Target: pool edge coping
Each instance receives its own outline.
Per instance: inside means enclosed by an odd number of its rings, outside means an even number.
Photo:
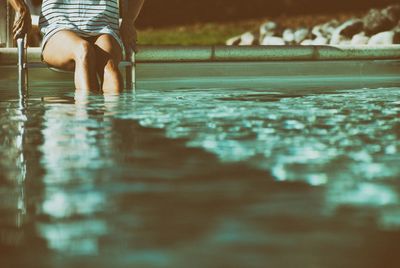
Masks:
[[[347,60],[371,60],[400,59],[400,45],[376,46],[275,46],[174,46],[139,46],[135,59],[137,63],[164,62],[223,62],[246,61],[300,61]],[[0,48],[0,65],[14,65],[17,61],[17,52],[16,48]],[[41,62],[41,48],[28,48],[28,62]]]

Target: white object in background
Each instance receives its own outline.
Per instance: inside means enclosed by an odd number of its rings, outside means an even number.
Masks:
[[[312,45],[327,45],[329,41],[328,39],[322,36],[318,36],[317,38],[312,41]]]
[[[291,29],[285,29],[283,33],[283,40],[287,43],[292,44],[295,40],[295,34],[293,30]]]
[[[241,36],[236,36],[234,37],[233,37],[227,40],[226,43],[227,46],[239,45],[239,44],[241,41]]]
[[[261,25],[259,30],[260,36],[264,37],[265,36],[272,36],[275,32],[278,27],[277,23],[276,23],[272,21],[267,21],[269,22],[266,22]]]
[[[304,40],[299,44],[304,45],[312,45],[313,44],[313,40],[309,39],[306,39]]]
[[[314,26],[311,31],[311,33],[317,37],[318,39],[318,37],[322,37],[324,36],[322,32],[321,25],[316,25],[318,26]]]
[[[343,46],[351,45],[351,40],[347,39],[344,39],[340,41],[339,45],[345,45]]]
[[[295,40],[295,41],[297,44],[301,44],[301,42],[305,40],[309,34],[309,29],[305,28],[301,28],[297,30],[296,30],[294,34]]]
[[[285,41],[282,38],[273,36],[265,36],[262,41],[260,45],[285,45]]]
[[[315,37],[316,38],[312,41],[312,45],[324,45],[328,44],[329,40],[326,38],[322,32],[321,25],[318,25],[314,27],[311,32]]]
[[[255,38],[254,34],[250,32],[247,32],[241,35],[241,40],[239,44],[241,46],[252,45],[254,43],[255,39]]]
[[[351,41],[351,45],[364,45],[368,44],[368,42],[370,38],[368,36],[367,37],[363,31],[362,33],[361,33],[354,35]]]
[[[363,22],[359,19],[350,19],[342,24],[333,31],[330,43],[330,45],[335,45],[344,44],[346,45],[351,43],[351,39],[354,35],[359,33],[362,32],[363,26]]]
[[[340,32],[336,31],[332,34],[332,35],[331,39],[329,43],[331,45],[338,45],[347,38],[345,38],[345,37],[340,34]]]
[[[394,39],[395,33],[394,31],[384,31],[386,32],[381,32],[376,34],[371,37],[368,43],[368,45],[390,45],[394,43]]]

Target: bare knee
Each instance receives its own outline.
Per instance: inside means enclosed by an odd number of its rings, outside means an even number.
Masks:
[[[81,41],[77,46],[77,47],[74,52],[74,58],[76,62],[85,62],[89,60],[94,59],[95,53],[93,45],[86,41]]]

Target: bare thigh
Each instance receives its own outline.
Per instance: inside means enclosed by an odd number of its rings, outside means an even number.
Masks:
[[[55,34],[49,39],[44,48],[43,53],[43,60],[48,64],[54,67],[66,70],[73,71],[75,67],[75,63],[76,51],[79,51],[82,45],[82,43],[87,42],[86,40],[75,33],[71,31],[67,30],[61,30]]]

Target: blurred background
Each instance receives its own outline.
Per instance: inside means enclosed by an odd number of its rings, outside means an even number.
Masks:
[[[362,18],[373,8],[381,9],[392,4],[400,3],[400,0],[338,0],[332,1],[310,0],[194,0],[146,0],[142,11],[136,24],[139,34],[139,44],[144,45],[221,45],[226,43],[228,39],[241,35],[247,32],[257,32],[262,24],[267,21],[275,21],[281,29],[289,28],[296,29],[303,27],[311,29],[316,25],[325,23],[336,19],[340,24],[352,18]],[[34,13],[39,14],[42,0],[31,0]],[[38,46],[40,41],[31,43],[31,45]],[[40,40],[38,32],[36,40]]]
[[[305,27],[311,29],[316,25],[335,20],[342,23],[354,18],[362,18],[373,8],[381,9],[393,4],[398,4],[400,0],[338,0],[332,1],[310,0],[206,0],[199,1],[195,0],[147,0],[137,23],[139,30],[139,43],[149,45],[157,44],[192,45],[223,45],[229,39],[247,32],[257,32],[262,24],[267,21],[274,21],[282,28],[294,28]]]
[[[322,0],[222,0],[200,0],[147,0],[143,12],[138,21],[138,26],[145,27],[153,26],[162,27],[173,25],[191,24],[202,22],[221,22],[279,16],[284,15],[333,14],[343,12],[353,12],[366,11],[373,7],[380,8],[388,5],[392,3],[399,3],[399,0],[336,0],[332,1]]]

